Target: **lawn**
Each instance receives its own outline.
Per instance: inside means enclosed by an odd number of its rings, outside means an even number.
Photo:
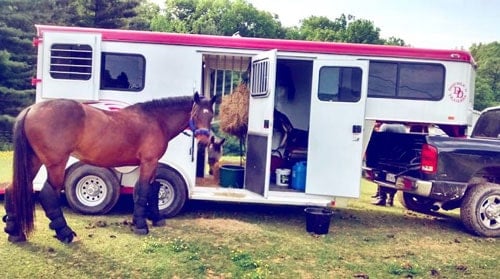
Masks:
[[[190,202],[181,214],[167,221],[167,227],[151,228],[149,236],[136,236],[130,230],[132,203],[130,197],[122,197],[118,205],[106,216],[86,216],[77,214],[64,207],[69,225],[78,233],[79,241],[66,246],[55,239],[41,208],[37,208],[36,230],[26,244],[9,244],[5,233],[0,241],[3,274],[4,278],[498,278],[499,245],[497,239],[475,237],[464,231],[456,212],[441,216],[427,216],[406,211],[398,203],[393,207],[379,207],[370,204],[370,196],[375,190],[375,185],[362,181],[361,197],[350,202],[346,208],[335,208],[328,235],[315,235],[306,233],[304,207],[272,206],[203,202]]]

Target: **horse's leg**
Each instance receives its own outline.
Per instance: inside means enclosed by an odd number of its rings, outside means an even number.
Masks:
[[[14,205],[12,200],[11,191],[10,187],[5,189],[5,193],[4,197],[5,201],[4,207],[5,206],[6,215],[2,219],[6,224],[4,231],[8,234],[8,241],[13,243],[18,242],[22,242],[26,241],[26,236],[21,230],[20,224],[17,219],[17,215],[15,213]]]
[[[40,191],[39,196],[40,203],[50,221],[49,228],[55,230],[57,239],[64,243],[71,243],[76,235],[76,234],[67,224],[62,211],[60,203],[60,188],[54,188],[53,185],[62,186],[64,182],[64,176],[65,164],[58,164],[58,165],[47,167],[48,175],[48,179]]]
[[[1,219],[7,224],[4,230],[8,235],[8,241],[14,243],[19,242],[23,242],[27,240],[26,235],[22,230],[19,222],[17,216],[13,202],[12,192],[11,185],[5,189],[4,200],[4,204],[6,215]],[[28,173],[27,181],[33,181],[41,166],[39,159],[35,155],[31,159],[31,169]]]
[[[146,221],[148,200],[150,196],[150,183],[156,171],[157,165],[157,160],[143,160],[140,165],[140,175],[138,180],[134,188],[134,202],[133,223],[135,227],[133,231],[137,234],[143,235],[148,234],[149,231],[148,226]],[[156,199],[158,199],[158,194],[156,194]]]
[[[159,207],[159,192],[161,185],[159,182],[154,181],[150,184],[151,188],[149,191],[148,198],[148,210],[149,214],[148,215],[149,219],[151,219],[153,226],[158,227],[165,226],[166,222],[165,219],[160,216]]]

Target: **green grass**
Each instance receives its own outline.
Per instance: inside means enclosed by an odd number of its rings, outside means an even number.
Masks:
[[[498,239],[479,238],[465,232],[455,212],[442,217],[434,217],[408,212],[398,204],[394,207],[379,207],[371,205],[369,196],[375,192],[375,185],[363,181],[361,198],[351,201],[347,208],[338,208],[334,210],[329,234],[321,236],[308,234],[305,230],[304,207],[271,206],[202,202],[190,202],[181,214],[167,221],[167,227],[152,228],[148,236],[135,236],[129,226],[132,205],[130,197],[123,197],[117,207],[108,216],[83,216],[64,208],[68,223],[78,234],[80,241],[66,246],[55,239],[42,210],[37,208],[37,229],[26,244],[9,244],[4,233],[0,242],[0,257],[2,261],[2,277],[7,278],[368,278],[360,276],[366,275],[370,278],[496,278],[498,271]]]
[[[12,158],[13,152],[11,151],[0,151],[0,183],[5,182],[10,182],[12,175]]]

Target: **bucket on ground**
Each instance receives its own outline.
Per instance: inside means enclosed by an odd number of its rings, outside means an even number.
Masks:
[[[240,166],[232,165],[224,165],[222,166],[221,166],[219,175],[220,177],[219,182],[222,187],[243,188],[244,178],[244,167]]]
[[[328,234],[331,218],[333,214],[332,210],[325,208],[321,208],[311,207],[309,208],[305,208],[306,218],[306,228],[307,232],[308,232],[320,235],[324,234]]]
[[[291,172],[291,170],[289,169],[285,169],[279,168],[277,169],[276,170],[276,185],[281,186],[287,187],[289,184],[289,180]]]
[[[307,168],[306,161],[301,161],[294,164],[294,165],[292,169],[292,188],[296,190],[303,191],[305,190],[306,176],[306,170]]]

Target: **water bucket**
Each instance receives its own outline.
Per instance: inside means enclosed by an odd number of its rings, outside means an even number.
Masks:
[[[305,208],[306,218],[306,228],[307,232],[308,232],[320,235],[324,234],[328,234],[329,231],[330,221],[333,214],[332,210],[324,208],[316,208],[310,207],[312,208]]]
[[[243,187],[244,179],[244,167],[232,165],[223,165],[220,169],[220,177],[219,181],[221,186],[224,187],[241,188]]]
[[[289,169],[282,169],[278,168],[277,170],[276,168],[276,185],[279,186],[283,186],[287,187],[289,185],[289,181],[291,170]]]
[[[307,168],[306,161],[300,161],[295,164],[292,169],[292,188],[296,190],[303,191],[305,190],[306,178],[306,170]]]

